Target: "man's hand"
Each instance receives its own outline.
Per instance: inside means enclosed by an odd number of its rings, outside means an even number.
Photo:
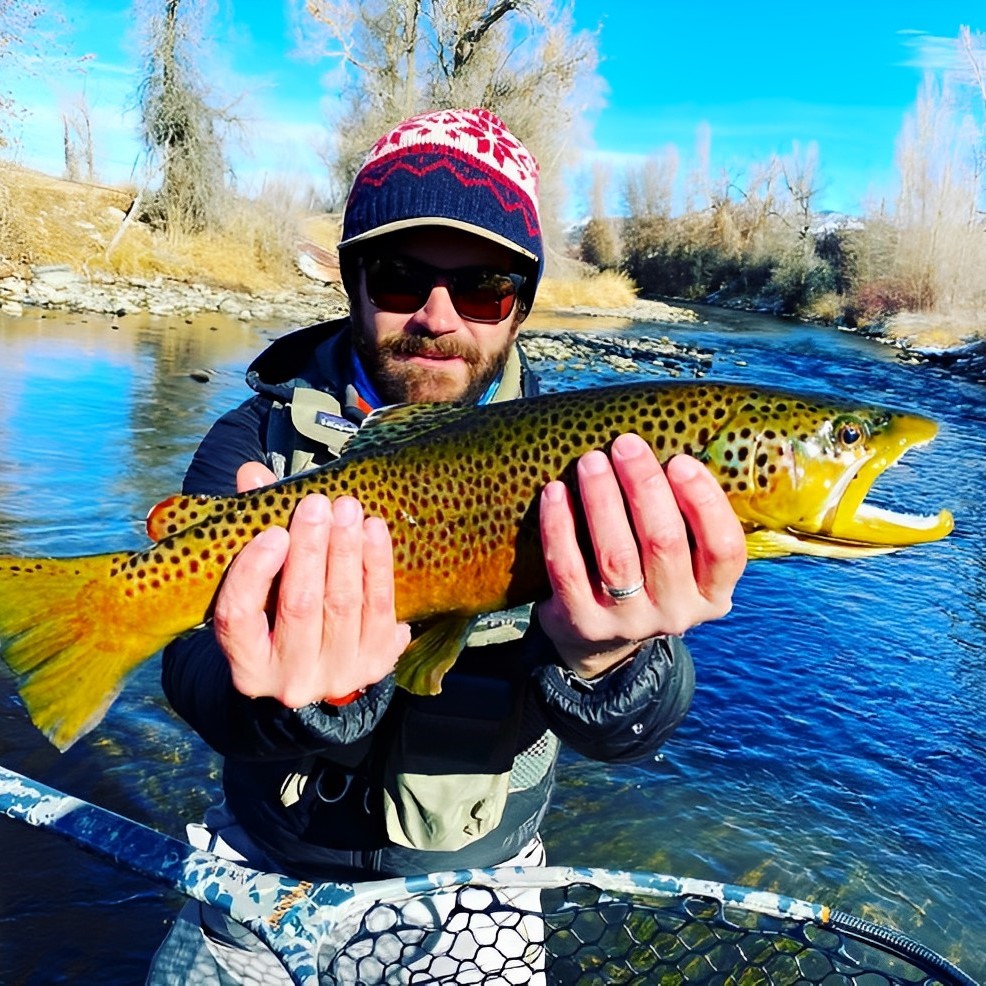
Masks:
[[[233,561],[217,597],[213,620],[216,637],[231,666],[233,685],[247,697],[271,696],[293,709],[326,699],[342,698],[386,677],[411,639],[409,626],[395,619],[392,539],[383,519],[364,517],[360,504],[350,496],[331,501],[317,493],[300,501],[287,530],[277,527],[260,532]],[[261,463],[246,463],[236,475],[241,493],[275,481],[274,475]]]
[[[717,482],[701,463],[688,456],[674,457],[664,470],[644,440],[631,433],[616,438],[609,457],[597,450],[581,457],[577,470],[579,490],[595,557],[585,559],[576,538],[576,513],[567,489],[560,481],[549,484],[543,491],[540,508],[542,542],[553,595],[538,607],[539,620],[567,666],[589,679],[611,668],[634,652],[642,641],[664,634],[678,635],[694,625],[729,613],[733,590],[746,564],[746,548],[742,527]],[[631,589],[643,581],[642,590],[623,599],[613,598],[604,587]]]

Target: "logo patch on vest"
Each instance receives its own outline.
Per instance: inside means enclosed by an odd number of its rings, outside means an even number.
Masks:
[[[321,427],[326,427],[331,429],[348,433],[354,434],[360,429],[357,425],[343,417],[324,410],[317,410],[314,415],[314,423]]]

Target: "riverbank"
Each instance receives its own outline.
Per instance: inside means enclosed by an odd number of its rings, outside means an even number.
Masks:
[[[277,291],[240,291],[163,277],[138,278],[99,273],[87,276],[72,269],[69,265],[51,264],[0,277],[0,312],[16,317],[31,309],[123,316],[144,312],[161,317],[188,318],[213,313],[246,321],[310,324],[346,313],[347,299],[340,282],[303,281]],[[578,316],[595,328],[617,327],[626,322],[695,323],[700,317],[691,309],[658,301],[634,300],[630,304],[601,308],[583,305],[561,306],[536,304],[530,320],[547,328],[553,317]]]
[[[346,299],[341,284],[312,282],[274,291],[240,291],[158,276],[151,278],[128,278],[103,273],[86,276],[65,265],[45,265],[33,268],[27,275],[19,273],[0,278],[0,313],[17,316],[30,309],[45,309],[66,312],[124,316],[144,312],[161,317],[186,318],[212,313],[227,316],[248,322],[259,321],[307,324],[333,317],[346,311]]]
[[[143,313],[187,321],[213,315],[249,322],[300,326],[340,316],[347,311],[347,300],[341,284],[301,276],[282,289],[245,291],[165,277],[139,278],[104,273],[83,274],[66,264],[41,265],[0,276],[0,313],[17,317],[38,309],[79,314],[96,314],[121,317]],[[584,332],[616,330],[638,323],[677,325],[699,323],[713,316],[728,319],[732,313],[739,318],[752,313],[737,308],[641,299],[602,307],[556,303],[558,293],[547,289],[532,311],[525,328],[544,330],[572,330],[573,318]],[[899,350],[899,358],[906,362],[928,362],[986,376],[986,343],[970,324],[967,331],[958,331],[954,323],[942,327],[940,319],[930,315],[907,314],[896,317],[884,325],[843,331],[856,332]]]
[[[335,254],[339,217],[329,214],[281,215],[274,225],[269,210],[239,202],[228,218],[232,227],[224,233],[175,240],[136,217],[139,196],[133,190],[58,179],[0,163],[0,314],[21,316],[37,309],[124,317],[141,313],[189,321],[212,315],[273,325],[304,325],[334,317],[347,311]],[[525,329],[573,329],[573,318],[581,331],[620,329],[637,323],[682,324],[711,318],[702,312],[758,312],[754,298],[704,306],[669,298],[667,302],[635,298],[636,287],[624,276],[608,271],[587,278],[585,265],[563,261],[564,276],[544,280]],[[847,329],[896,348],[904,361],[957,364],[986,363],[986,338],[978,318],[902,313],[880,324]]]
[[[0,313],[16,316],[38,309],[122,317],[142,313],[186,320],[214,314],[250,322],[306,324],[333,317],[346,309],[336,254],[341,216],[231,198],[222,228],[193,235],[174,235],[141,218],[139,190],[58,179],[0,162]],[[637,302],[634,284],[615,271],[598,272],[574,261],[558,258],[553,275],[542,280],[536,310],[638,321],[676,322],[693,320],[689,312],[655,302]]]

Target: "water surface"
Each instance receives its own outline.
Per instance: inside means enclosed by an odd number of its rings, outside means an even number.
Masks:
[[[750,564],[729,617],[689,633],[699,676],[692,714],[653,763],[609,767],[566,755],[545,836],[551,862],[649,870],[752,885],[826,903],[901,929],[986,981],[986,839],[986,750],[982,710],[986,697],[986,466],[982,450],[986,405],[982,384],[935,368],[901,364],[894,351],[851,335],[765,318],[706,310],[707,325],[681,327],[564,322],[561,327],[595,326],[600,341],[668,335],[715,353],[707,376],[806,388],[908,407],[940,420],[941,435],[929,448],[912,453],[878,485],[878,501],[924,513],[951,508],[958,528],[946,542],[853,563],[803,558]],[[151,504],[178,488],[187,461],[210,421],[248,394],[241,376],[252,355],[281,330],[216,319],[188,323],[133,316],[120,319],[48,314],[0,322],[0,552],[75,554],[143,544],[142,520]],[[179,901],[137,877],[102,863],[48,835],[0,819],[0,983],[139,983]],[[8,681],[0,682],[0,763],[178,836],[217,794],[218,764],[207,748],[166,708],[153,660],[141,668],[100,727],[61,756],[28,724]],[[600,356],[563,370],[551,360],[542,366],[551,388],[628,378]],[[641,359],[633,373],[660,376],[664,368]]]

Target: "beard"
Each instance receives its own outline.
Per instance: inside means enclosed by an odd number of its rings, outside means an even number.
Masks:
[[[410,403],[444,401],[476,402],[500,374],[505,366],[512,342],[496,353],[485,356],[469,343],[444,336],[434,337],[400,334],[381,339],[375,345],[369,341],[366,333],[359,330],[358,321],[353,319],[353,344],[381,399],[386,403]],[[465,382],[459,372],[443,372],[440,367],[426,368],[411,363],[407,358],[415,356],[429,358],[457,358],[462,360],[467,370]]]

